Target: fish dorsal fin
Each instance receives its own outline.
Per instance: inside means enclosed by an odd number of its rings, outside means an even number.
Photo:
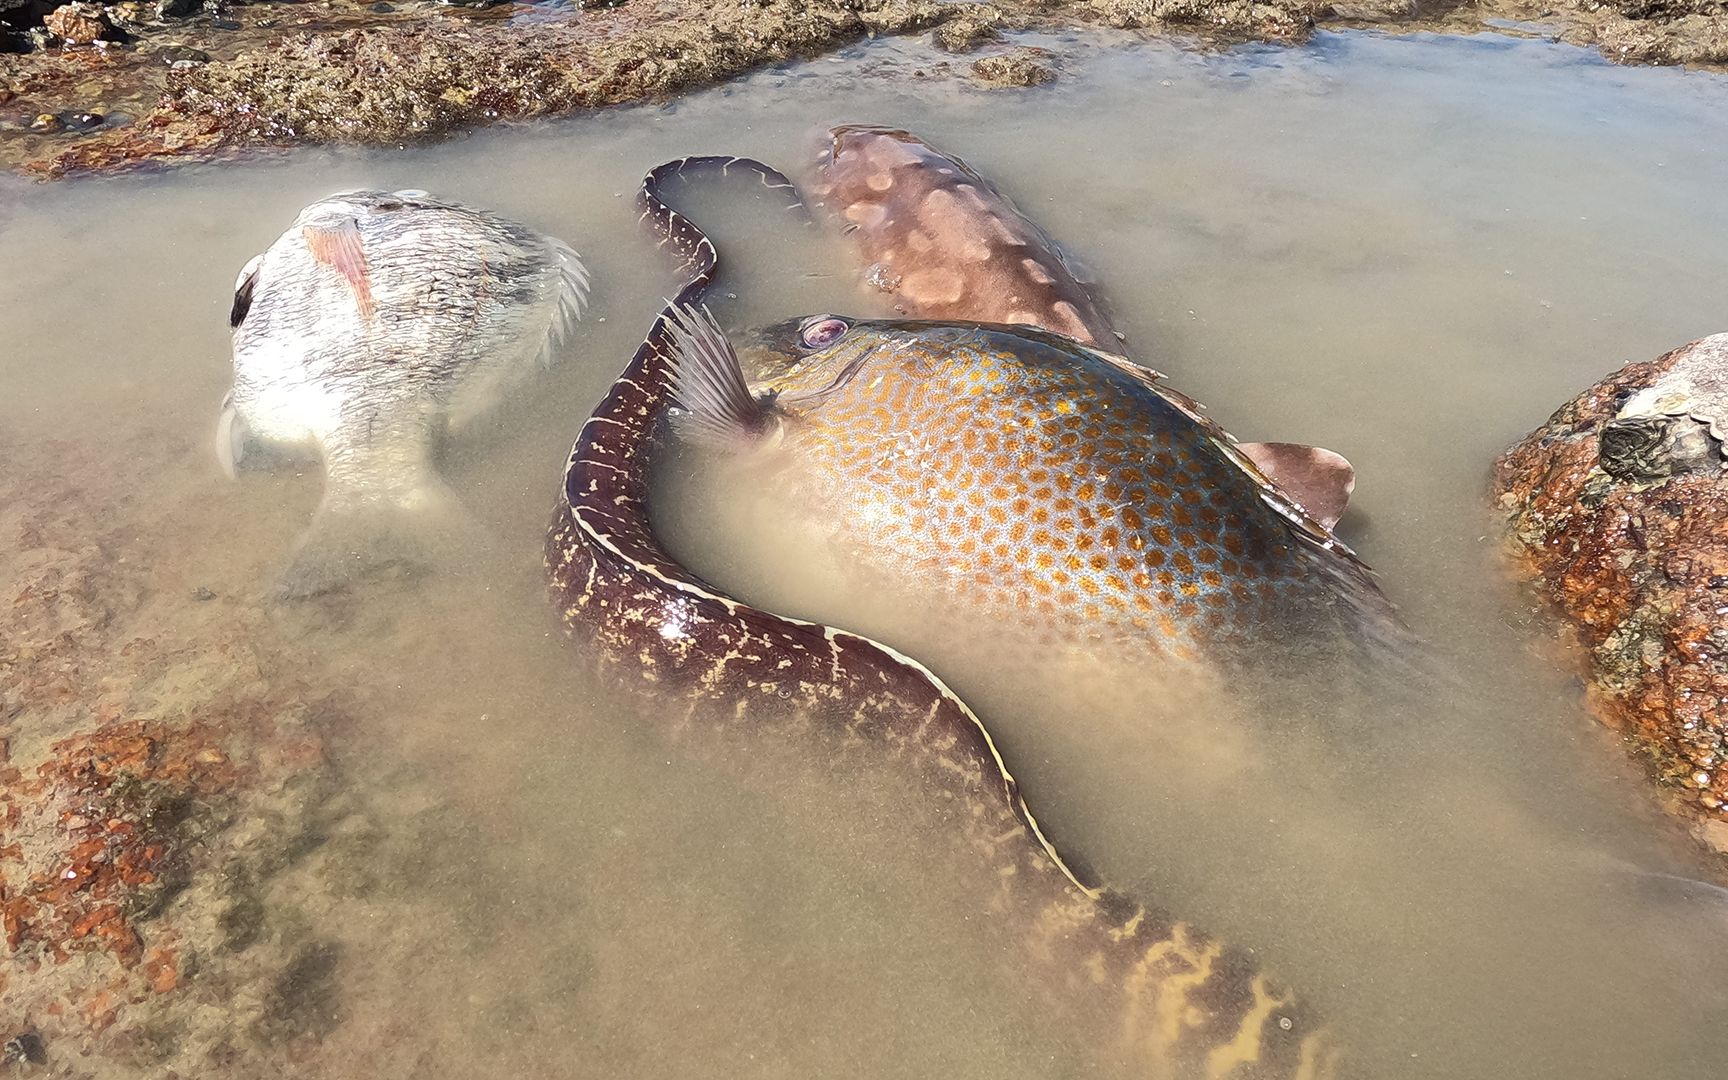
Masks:
[[[666,355],[673,401],[683,413],[677,422],[681,433],[703,443],[734,448],[765,433],[773,419],[767,406],[751,394],[732,344],[705,306],[669,305],[666,317],[671,346]]]
[[[1161,373],[1119,355],[1090,349],[1094,355],[1134,378],[1197,423],[1226,457],[1259,485],[1262,501],[1288,521],[1297,535],[1308,542],[1358,565],[1360,561],[1353,551],[1331,531],[1336,516],[1329,521],[1305,505],[1298,493],[1284,486],[1282,480],[1258,461],[1245,447],[1290,446],[1295,444],[1243,444],[1204,413],[1204,407],[1200,402],[1165,383]],[[1320,451],[1332,456],[1349,471],[1349,479],[1343,490],[1346,500],[1354,482],[1354,472],[1346,460],[1330,451]]]
[[[250,309],[259,271],[263,257],[261,253],[255,256],[246,263],[236,280],[235,289],[230,315],[230,328],[235,329],[240,326]]]
[[[1355,484],[1355,472],[1348,460],[1335,452],[1318,447],[1286,442],[1238,442],[1237,447],[1260,467],[1262,471],[1329,529],[1334,528],[1344,513]]]
[[[1148,385],[1162,382],[1167,376],[1152,368],[1132,360],[1120,354],[1103,351],[1096,348],[1088,347],[1095,356]],[[1167,393],[1170,388],[1163,386],[1156,386],[1161,394]]]

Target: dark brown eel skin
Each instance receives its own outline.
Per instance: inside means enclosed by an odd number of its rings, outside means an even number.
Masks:
[[[610,680],[651,692],[669,704],[668,724],[699,726],[724,736],[800,738],[846,747],[855,758],[911,771],[928,791],[961,847],[979,857],[975,872],[993,894],[982,917],[1012,937],[1064,1027],[1139,1077],[1309,1080],[1333,1075],[1338,1055],[1324,1032],[1241,951],[1075,875],[1043,836],[983,723],[934,673],[886,645],[837,629],[752,608],[692,574],[661,546],[650,521],[650,479],[670,401],[667,364],[669,307],[659,314],[641,346],[585,424],[572,450],[545,552],[552,594],[565,629]],[[696,157],[665,163],[647,174],[637,200],[642,219],[680,259],[687,276],[671,304],[696,303],[716,276],[716,248],[697,226],[661,201],[663,182],[690,169],[747,175],[797,207],[800,197],[790,181],[768,166],[742,158]]]

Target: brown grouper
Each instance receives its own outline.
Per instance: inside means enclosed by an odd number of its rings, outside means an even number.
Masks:
[[[767,167],[731,159],[694,159],[661,166],[648,175],[638,201],[644,218],[687,265],[688,281],[656,319],[646,339],[578,435],[545,549],[551,589],[563,626],[603,671],[629,687],[651,687],[679,731],[706,730],[735,739],[797,738],[811,741],[811,753],[847,755],[859,768],[900,769],[917,778],[950,825],[956,854],[947,871],[976,879],[989,899],[976,916],[1007,935],[1013,952],[1037,969],[1042,998],[1058,1022],[1147,1077],[1310,1078],[1332,1075],[1338,1053],[1293,997],[1266,977],[1248,955],[1137,902],[1075,877],[1042,834],[982,721],[928,669],[885,645],[839,629],[782,616],[745,604],[687,570],[665,549],[652,524],[650,478],[666,448],[660,435],[672,407],[672,358],[681,351],[683,308],[701,297],[718,264],[713,246],[697,227],[662,203],[657,190],[668,178],[693,165],[743,171],[795,199],[789,183]]]
[[[867,267],[863,277],[870,288],[889,294],[894,311],[908,318],[1022,325],[1045,329],[1114,353],[1124,336],[1115,330],[1095,287],[1085,282],[1057,243],[994,185],[967,164],[907,131],[866,125],[842,125],[826,132],[809,175],[810,196],[849,236]],[[1333,451],[1289,442],[1238,442],[1237,448],[1277,483],[1283,494],[1330,528],[1342,516],[1355,481],[1350,463]]]

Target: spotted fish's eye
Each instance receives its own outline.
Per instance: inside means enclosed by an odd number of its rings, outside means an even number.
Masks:
[[[850,328],[850,324],[847,320],[833,316],[824,315],[812,317],[801,324],[799,335],[801,344],[808,349],[822,349],[832,344],[844,335]]]

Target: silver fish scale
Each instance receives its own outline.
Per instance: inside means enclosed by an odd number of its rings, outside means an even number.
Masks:
[[[545,364],[578,315],[587,292],[587,274],[568,246],[488,211],[422,198],[407,200],[393,193],[369,191],[334,197],[308,207],[256,264],[250,306],[235,333],[235,402],[256,435],[303,441],[306,435],[277,429],[295,426],[293,401],[272,402],[272,397],[343,396],[342,406],[374,412],[387,401],[416,400],[449,413],[447,420],[457,425],[485,407],[498,390],[537,363]],[[305,230],[344,229],[356,230],[365,266],[361,286],[314,256]]]

